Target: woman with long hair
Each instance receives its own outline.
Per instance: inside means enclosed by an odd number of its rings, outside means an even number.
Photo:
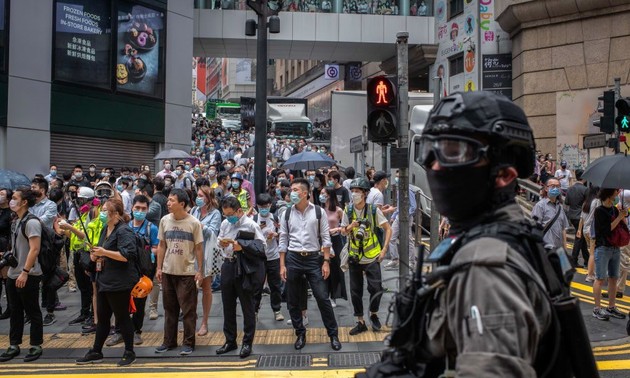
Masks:
[[[338,205],[337,197],[335,193],[335,188],[328,187],[319,194],[319,200],[325,210],[329,224],[329,228],[332,245],[332,250],[335,254],[331,256],[330,265],[330,274],[328,279],[329,283],[328,287],[331,301],[334,307],[336,307],[336,299],[341,298],[347,300],[347,295],[345,283],[344,274],[340,266],[340,254],[343,247],[343,238],[341,234],[341,224],[343,216],[343,210]]]
[[[99,362],[103,359],[102,349],[110,331],[111,316],[115,314],[116,322],[124,339],[125,349],[118,366],[127,366],[133,363],[136,357],[133,349],[134,333],[134,327],[129,314],[129,309],[131,298],[131,292],[139,279],[139,273],[134,262],[138,259],[134,232],[128,225],[130,218],[124,211],[124,206],[121,200],[117,198],[111,198],[102,207],[99,216],[100,220],[105,223],[97,246],[92,246],[90,253],[91,260],[96,263],[97,305],[98,321],[94,343],[92,347],[85,356],[76,360],[76,364],[87,364]]]
[[[587,195],[583,204],[579,228],[576,234],[577,239],[581,236],[584,237],[587,246],[589,257],[587,264],[587,271],[586,282],[594,282],[594,258],[595,240],[591,231],[594,213],[596,208],[602,204],[597,197],[597,193],[599,192],[599,187],[590,184]]]
[[[208,320],[212,303],[212,290],[211,286],[213,278],[212,273],[214,254],[214,246],[210,243],[216,243],[216,237],[219,233],[221,221],[221,214],[218,208],[218,203],[215,196],[215,192],[208,186],[201,186],[198,190],[195,205],[191,211],[191,215],[198,219],[202,223],[204,239],[204,256],[203,279],[201,283],[202,293],[202,298],[203,316],[201,325],[197,333],[198,336],[205,336],[208,332]]]

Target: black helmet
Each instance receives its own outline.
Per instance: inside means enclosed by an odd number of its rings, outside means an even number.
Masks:
[[[505,163],[515,165],[521,178],[529,177],[533,173],[535,161],[535,144],[533,134],[523,110],[506,97],[491,92],[481,91],[474,92],[456,92],[444,98],[433,108],[428,116],[427,123],[423,131],[423,135],[450,135],[481,136],[488,140],[490,148],[488,154],[491,162],[495,165]]]
[[[351,181],[350,185],[350,189],[361,189],[365,191],[369,191],[371,187],[367,179],[360,177],[362,178],[357,178]]]

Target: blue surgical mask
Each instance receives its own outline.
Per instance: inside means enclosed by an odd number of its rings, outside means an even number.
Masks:
[[[238,222],[239,218],[238,216],[234,215],[230,216],[225,217],[230,224],[236,224]]]
[[[199,207],[201,207],[205,205],[205,201],[204,198],[200,197],[197,197],[195,201],[196,205]]]
[[[177,169],[175,172],[176,175],[179,176],[183,173],[182,172],[180,169]]]
[[[314,175],[310,175],[309,177],[308,175],[308,181],[312,184],[314,181],[315,177]]]
[[[335,184],[333,180],[329,180],[327,183],[327,186],[330,187],[334,187]]]
[[[260,215],[266,217],[270,214],[270,208],[260,208],[259,211]]]
[[[108,219],[108,216],[107,211],[101,211],[99,214],[99,219],[102,223],[106,223]]]
[[[119,185],[121,184],[117,185],[117,190],[120,192],[124,191],[123,190],[123,185]]]
[[[325,204],[328,198],[326,195],[320,195],[319,198],[320,203],[324,204],[324,202]]]
[[[291,192],[290,197],[292,203],[294,204],[298,204],[301,200],[301,199],[298,192]]]
[[[240,187],[240,183],[235,181],[231,183],[233,189],[238,189]]]
[[[136,220],[140,221],[144,221],[146,218],[147,213],[142,211],[133,211],[133,216]]]
[[[50,174],[51,176],[55,176],[57,175],[57,171],[55,170],[50,170]]]
[[[554,188],[556,187],[552,188],[548,191],[549,198],[550,197],[554,198],[560,196],[561,193],[559,188]]]

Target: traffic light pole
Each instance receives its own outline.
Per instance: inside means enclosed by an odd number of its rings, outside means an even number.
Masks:
[[[397,35],[397,65],[398,87],[398,148],[409,148],[408,132],[409,128],[408,117],[409,108],[408,93],[408,32],[399,32]],[[399,182],[398,189],[399,201],[398,206],[399,236],[399,274],[401,279],[407,278],[409,272],[409,255],[414,251],[409,251],[409,240],[410,236],[409,231],[410,221],[409,210],[410,206],[409,193],[409,163],[407,158],[407,162],[399,170]]]
[[[620,78],[614,78],[614,87],[615,99],[615,103],[622,98],[621,95],[621,89]],[[615,154],[620,153],[620,134],[621,136],[620,130],[618,126],[616,126],[615,129],[615,137],[617,141],[616,145],[615,146]],[[612,118],[615,119],[616,117]],[[618,113],[617,110],[616,113]]]

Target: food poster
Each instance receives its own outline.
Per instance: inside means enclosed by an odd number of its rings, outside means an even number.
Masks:
[[[66,0],[68,1],[57,1],[55,11],[55,38],[54,61],[54,79],[82,85],[87,85],[107,89],[111,88],[110,62],[111,38],[111,13],[109,1],[105,0]]]
[[[164,14],[160,11],[121,0],[118,5],[118,41],[116,53],[116,63],[115,72],[118,91],[130,92],[153,97],[162,98],[164,93],[164,76],[163,72],[164,56],[163,52],[165,40]]]

